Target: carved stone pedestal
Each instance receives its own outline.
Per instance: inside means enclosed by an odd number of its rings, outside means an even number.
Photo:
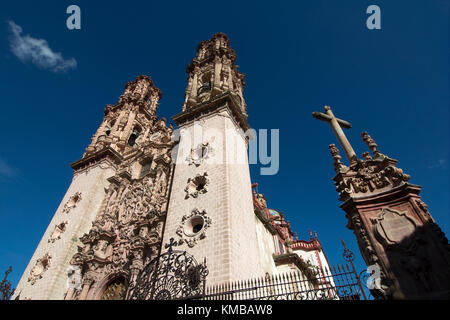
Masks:
[[[450,275],[449,247],[447,239],[429,213],[425,205],[419,197],[420,187],[415,185],[404,184],[390,190],[365,197],[351,198],[344,202],[340,207],[347,213],[348,223],[347,227],[353,230],[357,238],[360,249],[367,265],[377,265],[381,268],[382,288],[376,293],[386,298],[403,299],[449,299]]]
[[[363,154],[363,160],[358,159],[347,168],[340,160],[339,152],[334,145],[329,145],[334,160],[335,170],[337,174],[334,179],[339,198],[344,203],[340,206],[346,213],[348,221],[347,227],[354,231],[363,257],[368,266],[378,266],[379,274],[382,284],[372,291],[375,297],[399,299],[450,299],[450,246],[446,237],[429,212],[427,206],[420,198],[421,187],[408,183],[410,176],[403,173],[402,169],[396,167],[397,161],[380,153],[374,140],[365,132],[362,137],[372,151],[373,157],[367,152]],[[376,278],[378,274],[373,273],[372,277]]]

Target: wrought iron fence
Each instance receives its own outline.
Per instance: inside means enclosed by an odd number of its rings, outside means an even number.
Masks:
[[[363,300],[367,299],[368,294],[365,290],[360,278],[350,264],[343,264],[341,265],[322,269],[316,277],[312,279],[299,272],[295,272],[276,275],[267,275],[263,277],[244,281],[240,281],[218,285],[206,288],[204,296],[199,298],[203,300]]]
[[[205,261],[199,265],[194,257],[185,251],[174,250],[173,247],[178,245],[173,238],[165,246],[168,251],[160,255],[145,266],[136,279],[130,285],[126,299],[135,300],[235,300],[364,300],[372,298],[365,281],[364,270],[359,276],[353,263],[354,255],[344,244],[344,252],[343,256],[347,263],[335,266],[319,268],[315,273],[299,271],[275,275],[267,275],[263,277],[242,281],[233,282],[211,286],[206,286],[206,278],[209,273]]]
[[[164,245],[168,251],[160,255],[145,266],[138,276],[136,280],[132,282],[128,290],[126,299],[133,300],[168,300],[187,299],[204,295],[205,289],[206,277],[208,274],[208,270],[206,266],[206,259],[202,264],[197,263],[196,259],[185,251],[173,250],[177,244],[172,237],[169,244]]]

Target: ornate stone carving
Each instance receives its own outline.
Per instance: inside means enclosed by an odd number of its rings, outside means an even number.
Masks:
[[[28,281],[33,285],[35,284],[37,280],[42,278],[44,273],[50,268],[51,259],[52,257],[47,253],[41,258],[37,260],[34,266],[30,272],[30,277],[29,275]]]
[[[330,152],[334,160],[334,167],[336,172],[339,173],[343,168],[348,169],[342,162],[341,160],[342,158],[339,153],[339,149],[334,145],[336,144],[330,144],[329,146]]]
[[[174,144],[171,140],[172,130],[171,126],[167,127],[165,119],[158,120],[155,116],[141,109],[148,103],[152,103],[152,87],[149,83],[149,79],[140,77],[134,82],[128,84],[120,103],[109,110],[107,114],[119,115],[120,107],[129,108],[119,121],[116,130],[127,130],[132,113],[136,113],[133,122],[135,126],[139,125],[140,135],[134,148],[124,144],[118,149],[124,156],[117,165],[116,175],[108,179],[110,183],[100,210],[89,232],[80,238],[82,245],[78,247],[78,252],[71,258],[71,264],[79,267],[82,272],[82,281],[90,283],[88,292],[81,294],[79,289],[70,296],[71,299],[101,298],[105,287],[104,279],[112,279],[119,275],[124,277],[127,284],[132,284],[134,277],[159,251],[165,214],[167,209],[168,189],[172,173],[171,150]],[[141,168],[144,161],[148,164],[144,175],[137,174],[135,168]],[[116,140],[119,145],[123,140]],[[114,137],[114,129],[110,134]],[[150,94],[149,98],[142,97]]]
[[[190,213],[183,216],[182,221],[176,232],[178,236],[180,236],[181,240],[185,242],[190,248],[194,247],[198,242],[206,237],[206,231],[211,225],[212,221],[207,215],[205,210],[201,211],[195,207]]]
[[[207,192],[207,187],[210,181],[208,178],[208,174],[206,172],[202,175],[198,173],[194,178],[190,178],[188,179],[188,183],[185,189],[186,195],[186,199],[191,198],[189,197],[196,198],[201,194],[203,194]]]
[[[243,99],[242,91],[245,85],[245,75],[239,72],[235,63],[236,59],[236,54],[230,46],[230,42],[227,36],[222,33],[217,33],[208,41],[202,41],[197,48],[197,56],[189,65],[187,69],[189,76],[188,85],[185,92],[185,102],[183,106],[183,111],[191,109],[196,105],[211,101],[218,96],[229,93],[238,98],[238,106],[243,114],[245,114],[245,103]]]
[[[367,265],[371,265],[378,266],[380,271],[380,280],[381,288],[376,289],[372,290],[374,297],[385,297],[390,296],[391,292],[390,287],[392,282],[386,275],[382,268],[381,268],[379,259],[374,248],[373,247],[369,238],[368,233],[363,224],[359,215],[356,213],[350,217],[350,229],[354,230],[355,235],[360,249],[363,256],[366,260]]]
[[[430,223],[433,222],[434,222],[428,209],[428,206],[420,199],[415,199],[416,203],[422,211],[425,217]]]
[[[387,157],[384,155],[379,151],[377,150],[378,146],[374,140],[368,133],[369,132],[363,132],[361,135],[361,136],[363,140],[368,146],[370,150],[371,150],[373,154],[375,159],[383,159]]]
[[[406,183],[411,179],[409,175],[403,173],[402,169],[396,167],[397,161],[384,155],[378,150],[378,146],[367,132],[363,132],[361,136],[373,154],[372,158],[368,152],[363,153],[363,159],[354,159],[349,167],[343,166],[338,150],[335,145],[330,145],[330,150],[333,157],[335,170],[337,174],[334,179],[337,191],[339,192],[340,200],[345,201],[351,197],[365,196],[376,191],[387,190]]]
[[[411,238],[416,230],[416,224],[413,219],[407,216],[406,212],[401,212],[388,208],[383,208],[376,218],[372,219],[374,225],[375,233],[383,243],[387,247],[394,245],[399,245],[407,248],[410,244]]]
[[[55,226],[55,228],[51,234],[49,240],[47,241],[53,243],[56,241],[60,239],[62,234],[65,232],[68,222],[66,221]]]
[[[344,201],[350,197],[350,195],[364,194],[373,192],[376,190],[385,188],[398,186],[409,181],[410,177],[409,175],[403,173],[402,169],[395,167],[393,160],[388,158],[381,160],[370,159],[366,160],[358,160],[356,165],[352,166],[349,171],[341,172],[335,177],[336,188],[339,193],[341,201]]]
[[[82,199],[82,194],[81,192],[77,192],[72,196],[71,196],[64,206],[62,212],[64,213],[68,213],[77,206],[77,205]]]
[[[210,157],[210,152],[213,150],[208,142],[204,143],[200,143],[196,148],[192,149],[190,155],[187,159],[187,160],[190,166],[191,165],[200,166],[203,162],[204,161]]]

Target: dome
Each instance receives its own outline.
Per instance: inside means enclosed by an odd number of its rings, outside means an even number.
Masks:
[[[279,212],[273,209],[268,209],[269,213],[271,218],[276,219],[280,219],[281,216]]]

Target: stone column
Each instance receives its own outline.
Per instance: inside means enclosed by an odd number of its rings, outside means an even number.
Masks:
[[[79,300],[86,300],[88,294],[91,286],[93,284],[94,280],[89,278],[85,278],[87,279],[83,279],[83,285],[82,290],[79,297]]]

